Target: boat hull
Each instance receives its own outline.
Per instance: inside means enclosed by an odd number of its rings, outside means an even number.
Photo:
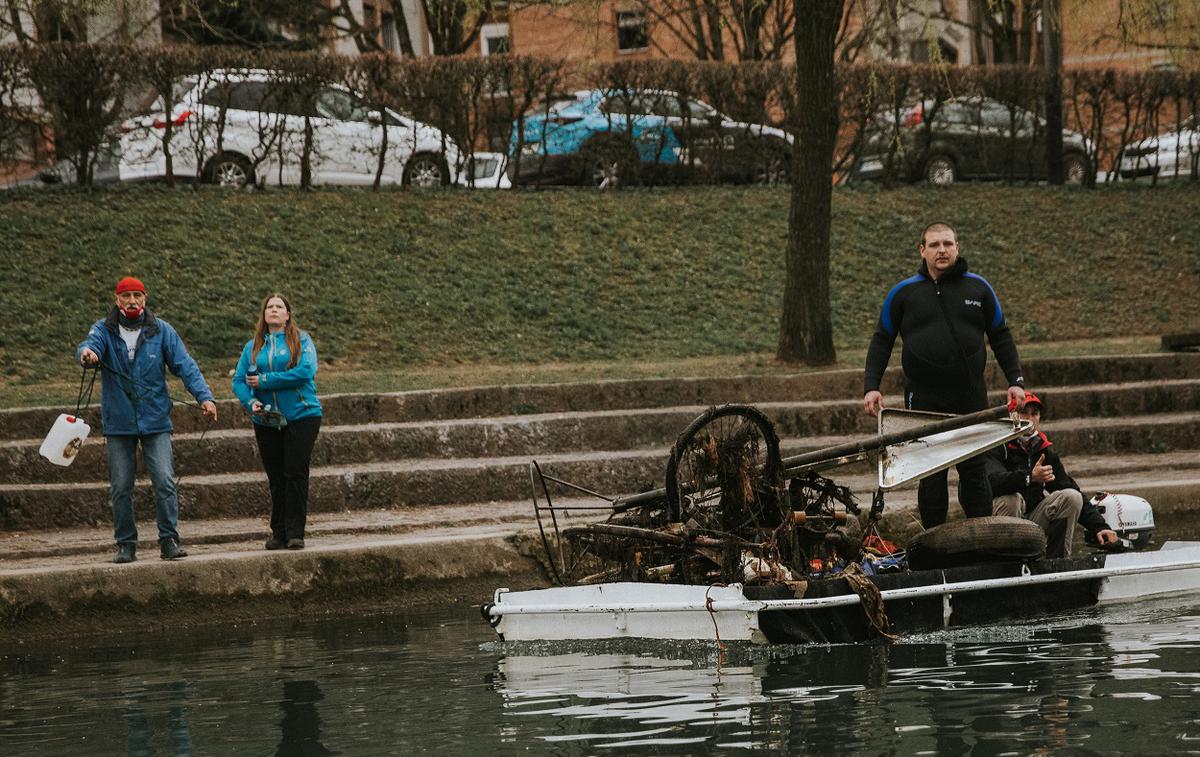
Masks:
[[[572,640],[628,638],[741,641],[757,643],[819,643],[868,641],[879,636],[846,580],[836,577],[810,581],[802,598],[793,597],[787,587],[700,586],[627,582],[523,591],[497,590],[494,601],[483,607],[484,615],[504,640]],[[1023,563],[998,563],[880,575],[871,579],[881,592],[891,633],[921,633],[939,629],[1045,617],[1106,602],[1128,601],[1167,594],[1200,591],[1200,542],[1169,542],[1158,551],[1114,554],[1097,553],[1079,557]]]

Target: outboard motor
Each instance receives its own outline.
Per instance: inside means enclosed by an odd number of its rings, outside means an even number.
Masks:
[[[1091,504],[1096,507],[1107,523],[1109,528],[1117,534],[1119,543],[1125,550],[1141,550],[1150,546],[1155,526],[1152,508],[1145,499],[1132,495],[1100,492],[1091,499]]]

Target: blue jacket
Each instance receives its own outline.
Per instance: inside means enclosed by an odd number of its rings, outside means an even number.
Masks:
[[[295,367],[287,369],[290,354],[284,333],[267,334],[265,341],[255,360],[259,374],[259,387],[257,391],[251,390],[245,382],[246,373],[251,363],[253,346],[253,339],[247,342],[242,352],[232,382],[232,388],[242,405],[249,411],[255,399],[281,412],[288,421],[322,415],[322,409],[316,393],[315,378],[317,370],[317,355],[314,343],[307,332],[300,331],[301,356]],[[260,423],[259,418],[253,417],[254,423]]]
[[[166,322],[145,311],[145,321],[137,343],[133,363],[128,360],[126,344],[120,335],[118,310],[114,307],[107,317],[96,322],[76,351],[77,361],[83,348],[89,348],[98,355],[103,366],[101,406],[104,435],[146,435],[173,431],[171,416],[172,404],[165,378],[166,368],[180,379],[199,404],[214,398],[195,360],[190,356],[177,332]]]

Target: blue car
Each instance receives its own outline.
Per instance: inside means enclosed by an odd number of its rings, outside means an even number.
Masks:
[[[777,128],[733,121],[701,101],[682,98],[676,93],[663,90],[612,91],[585,90],[552,98],[532,108],[514,127],[509,149],[509,176],[513,184],[580,183],[608,189],[639,181],[712,179],[773,184],[786,182],[790,174],[792,136]]]

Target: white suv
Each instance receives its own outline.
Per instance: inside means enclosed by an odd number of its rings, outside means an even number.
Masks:
[[[174,175],[229,186],[257,183],[300,184],[306,115],[312,130],[310,161],[312,184],[369,185],[374,182],[386,130],[386,152],[380,183],[430,187],[452,183],[496,188],[509,186],[500,157],[478,152],[471,161],[442,131],[390,110],[372,110],[359,95],[340,85],[327,84],[312,98],[298,96],[280,73],[261,70],[217,70],[176,82],[174,107],[168,116],[159,97],[149,114],[125,122],[121,129],[119,173],[120,180],[155,179],[166,175],[163,135],[169,119],[174,132],[170,141]]]

